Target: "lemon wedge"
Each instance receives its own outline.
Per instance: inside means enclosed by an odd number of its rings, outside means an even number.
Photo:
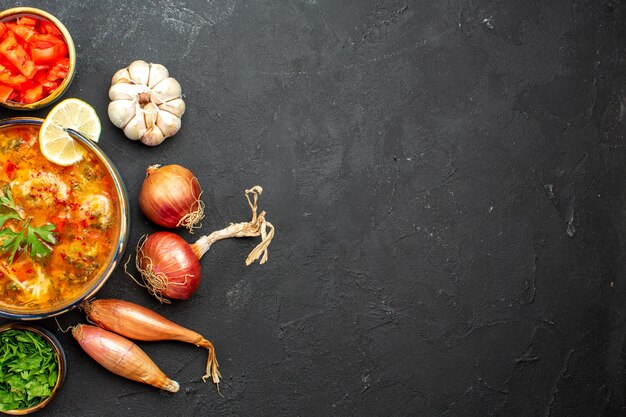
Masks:
[[[55,106],[48,114],[40,129],[39,136],[40,149],[45,158],[58,165],[67,166],[74,164],[82,159],[84,151],[80,145],[69,135],[68,130],[74,131],[95,142],[99,139],[101,131],[101,124],[98,116],[94,108],[84,101],[75,98],[71,98],[62,101]]]

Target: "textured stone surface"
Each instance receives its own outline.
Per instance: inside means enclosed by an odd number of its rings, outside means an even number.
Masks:
[[[245,267],[243,260],[255,241],[220,241],[202,261],[204,277],[199,291],[188,301],[161,306],[118,269],[98,296],[122,298],[150,306],[175,321],[198,330],[216,343],[224,379],[221,397],[201,379],[206,353],[179,343],[140,344],[183,389],[172,396],[107,373],[81,351],[69,335],[59,334],[69,359],[67,380],[57,399],[40,415],[121,416],[191,415],[274,416],[615,416],[624,414],[624,284],[625,194],[626,6],[622,1],[332,0],[27,2],[56,14],[73,33],[79,55],[78,73],[67,95],[91,102],[103,120],[102,147],[118,166],[134,203],[147,165],[179,163],[195,171],[204,189],[208,212],[201,233],[248,219],[242,190],[258,183],[266,189],[260,203],[278,229],[267,265]],[[182,84],[188,106],[180,133],[155,149],[131,142],[106,119],[107,92],[111,74],[137,58],[162,63]],[[131,246],[144,234],[156,230],[133,204]],[[77,311],[58,318],[64,327],[85,320]],[[4,8],[26,2],[0,2]],[[54,320],[42,323],[55,330]]]

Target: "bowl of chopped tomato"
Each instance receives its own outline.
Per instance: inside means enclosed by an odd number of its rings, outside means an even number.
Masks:
[[[49,105],[62,96],[69,86],[74,76],[76,64],[76,52],[70,33],[58,19],[49,13],[39,9],[30,7],[15,7],[0,12],[0,105],[17,110],[33,110]]]

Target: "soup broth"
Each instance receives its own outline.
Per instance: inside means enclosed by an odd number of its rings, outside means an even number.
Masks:
[[[97,156],[80,145],[84,158],[73,166],[63,167],[50,162],[41,155],[37,138],[40,126],[22,126],[0,128],[0,194],[7,195],[6,188],[10,189],[17,213],[22,220],[7,220],[0,227],[17,231],[26,220],[33,227],[54,225],[54,243],[45,243],[49,253],[42,257],[35,256],[27,250],[19,249],[11,261],[9,252],[0,253],[0,306],[18,310],[45,310],[74,300],[93,284],[106,268],[116,248],[116,243],[119,238],[120,207],[114,181],[107,169]],[[5,246],[7,242],[0,233],[0,244]]]

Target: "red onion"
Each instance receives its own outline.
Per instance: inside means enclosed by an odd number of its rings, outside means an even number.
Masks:
[[[204,204],[200,198],[202,192],[198,180],[190,170],[179,165],[174,164],[165,166],[155,165],[148,167],[146,177],[142,185],[139,196],[139,206],[148,219],[159,225],[169,228],[184,226],[191,232],[195,228],[200,227],[199,223],[204,216]]]
[[[259,263],[264,264],[268,258],[268,247],[274,235],[274,226],[265,220],[265,210],[257,215],[257,200],[262,191],[261,186],[256,186],[251,189],[245,191],[247,200],[252,212],[252,219],[248,222],[237,223],[202,237],[192,244],[188,244],[185,240],[173,233],[164,231],[154,233],[141,239],[137,245],[136,266],[141,275],[143,283],[138,283],[147,288],[149,292],[162,302],[169,302],[168,298],[183,300],[189,298],[198,287],[201,277],[200,259],[217,240],[236,237],[254,237],[261,236],[261,242],[250,253],[246,260],[246,266],[259,259]]]
[[[181,237],[171,232],[162,231],[154,233],[140,240],[137,252],[137,258],[138,268],[145,279],[149,276],[151,286],[163,296],[175,299],[187,299],[198,287],[201,277],[201,270],[199,260],[188,243]]]

